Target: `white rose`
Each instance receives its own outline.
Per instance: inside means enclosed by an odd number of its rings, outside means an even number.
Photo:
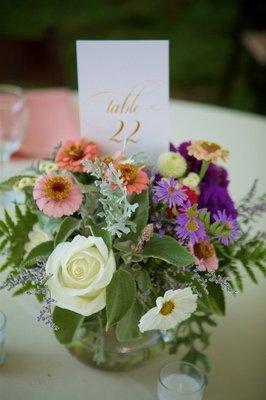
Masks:
[[[108,249],[102,238],[93,236],[87,237],[78,235],[70,242],[64,242],[59,244],[54,250],[49,257],[46,266],[46,271],[47,275],[52,275],[48,281],[48,286],[51,293],[51,297],[56,300],[59,307],[71,310],[84,316],[88,316],[101,310],[106,306],[106,287],[110,282],[116,267],[114,255],[112,251],[108,251]]]
[[[33,248],[42,243],[46,241],[52,240],[53,237],[45,232],[46,231],[43,231],[38,223],[35,223],[33,226],[32,231],[28,234],[29,242],[26,243],[24,247],[24,248],[26,252],[30,252]]]

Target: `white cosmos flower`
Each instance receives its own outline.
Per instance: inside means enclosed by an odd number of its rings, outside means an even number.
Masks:
[[[192,293],[190,286],[189,288],[174,290],[170,290],[166,291],[163,297],[158,297],[156,301],[156,307],[152,308],[145,314],[141,318],[139,324],[139,328],[141,332],[157,329],[160,330],[165,330],[173,328],[177,326],[181,322],[190,317],[191,313],[195,311],[197,307],[197,295]]]
[[[32,230],[28,235],[29,241],[25,244],[24,248],[27,253],[29,252],[35,247],[43,242],[48,241],[53,239],[52,235],[49,234],[42,230],[39,224],[37,223],[35,223],[32,228]]]
[[[114,256],[112,251],[108,251],[108,249],[102,238],[90,236],[88,237],[78,235],[70,242],[65,242],[58,244],[49,257],[46,266],[46,273],[51,276],[47,282],[52,298],[56,300],[58,306],[75,312],[85,316],[88,316],[99,311],[105,307],[106,303],[106,287],[110,282],[116,267]]]

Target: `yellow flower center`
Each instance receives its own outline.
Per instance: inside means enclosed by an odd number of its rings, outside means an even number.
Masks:
[[[198,227],[198,225],[196,221],[194,220],[189,220],[186,225],[186,227],[189,232],[193,232],[197,231]]]
[[[135,180],[138,172],[138,168],[134,165],[129,163],[122,163],[120,164],[119,164],[117,169],[121,174],[121,178],[123,182],[125,185],[133,183]]]
[[[171,194],[175,193],[177,188],[174,186],[169,186],[168,189],[169,194]]]
[[[228,221],[224,223],[224,228],[228,230],[231,230],[232,226],[230,222]]]
[[[206,141],[203,141],[201,145],[203,149],[209,153],[213,153],[216,152],[216,151],[221,149],[221,146],[215,143]]]
[[[65,150],[65,154],[71,158],[76,161],[82,158],[84,154],[84,150],[82,145],[80,144],[72,144]]]
[[[197,212],[196,207],[192,207],[186,211],[186,215],[190,218],[196,217],[197,216]]]
[[[194,247],[194,253],[197,258],[205,260],[206,259],[213,257],[215,254],[215,250],[214,245],[207,241],[200,241],[200,242],[195,244]]]
[[[101,161],[107,165],[113,162],[113,158],[111,156],[105,155],[107,156],[103,156],[101,160],[103,160]]]
[[[44,184],[44,191],[46,195],[50,198],[55,201],[60,201],[66,199],[69,195],[71,191],[72,187],[72,184],[69,178],[61,176],[52,176],[54,177],[47,178]]]
[[[232,229],[232,223],[231,225],[230,221],[226,221],[223,225],[223,226],[225,229],[225,231],[223,231],[222,235],[226,237],[229,236],[230,236]]]
[[[163,305],[160,310],[160,313],[165,316],[171,314],[171,313],[174,309],[175,308],[175,304],[171,301],[166,301]]]

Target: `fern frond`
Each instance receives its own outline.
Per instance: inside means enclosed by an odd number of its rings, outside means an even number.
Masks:
[[[25,253],[24,247],[28,240],[28,235],[37,219],[36,215],[31,212],[27,207],[24,214],[16,203],[15,208],[15,217],[13,220],[10,215],[6,210],[4,213],[4,220],[0,221],[0,228],[3,233],[4,237],[2,241],[0,246],[2,251],[3,250],[8,247],[8,253],[5,261],[0,270],[3,270],[9,267],[15,268],[20,265]]]

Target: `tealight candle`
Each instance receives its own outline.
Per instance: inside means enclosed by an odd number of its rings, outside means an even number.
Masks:
[[[1,365],[4,361],[5,355],[4,347],[5,333],[6,317],[4,313],[0,311],[0,363]]]
[[[158,400],[202,400],[205,383],[205,378],[203,373],[195,365],[188,363],[175,361],[168,364],[161,368],[159,375],[158,388]]]

